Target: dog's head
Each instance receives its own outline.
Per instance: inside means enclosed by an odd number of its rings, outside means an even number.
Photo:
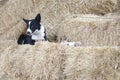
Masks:
[[[37,30],[40,30],[41,26],[40,21],[41,23],[41,18],[40,14],[36,14],[38,15],[34,18],[36,19],[28,20],[23,18],[23,19],[27,26],[27,30],[26,33],[27,35],[31,35],[33,33]]]

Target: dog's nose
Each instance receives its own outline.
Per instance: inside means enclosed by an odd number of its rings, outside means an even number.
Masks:
[[[25,33],[28,35],[31,35],[31,33],[29,32]]]

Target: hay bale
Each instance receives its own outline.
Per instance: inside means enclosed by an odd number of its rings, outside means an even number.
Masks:
[[[5,0],[8,2],[5,4],[0,9],[0,35],[2,35],[2,38],[5,39],[11,39],[16,40],[18,37],[22,32],[21,30],[25,30],[25,25],[23,21],[22,20],[23,16],[25,18],[33,18],[35,17],[37,13],[41,13],[42,18],[42,22],[43,24],[46,28],[47,32],[47,36],[51,42],[52,41],[55,40],[56,34],[60,25],[59,25],[64,18],[65,16],[70,15],[74,13],[79,13],[77,14],[83,13],[87,13],[102,14],[111,12],[115,10],[116,10],[118,4],[117,1],[119,0],[98,0],[100,1],[92,0],[82,0],[84,1],[76,0],[75,1],[71,0],[67,1],[63,0],[59,1],[61,0],[55,1],[57,0],[49,0],[45,1],[41,0]],[[18,28],[19,26],[19,30]]]
[[[13,45],[13,46],[17,45],[17,41],[11,40],[0,40],[0,48],[4,48],[5,50],[5,48],[10,46]]]
[[[64,50],[62,47],[58,47],[58,46],[52,43],[53,44],[46,42],[42,42],[38,43],[34,46],[28,45],[24,45],[20,46],[16,45],[7,47],[6,48],[5,50],[0,50],[0,80],[5,78],[12,80],[63,80],[62,77],[63,76],[62,69],[62,64],[64,57],[65,56],[61,53],[65,51]]]
[[[118,8],[119,4],[118,1],[120,0],[73,0],[75,1],[71,0],[67,1],[63,0],[61,1],[59,1],[59,5],[61,6],[60,9],[64,9],[62,11],[67,14],[67,13],[70,14],[68,13],[77,14],[81,14],[79,13],[88,14],[99,14],[97,15],[106,14],[107,13],[116,11]]]
[[[4,7],[4,4],[9,0],[0,0],[0,9],[3,5]]]
[[[12,45],[0,50],[0,80],[84,80],[82,79],[89,80],[119,80],[120,78],[120,71],[119,73],[120,65],[119,67],[120,61],[120,48],[118,47],[73,47],[65,46],[60,44],[45,42],[37,42],[35,46],[27,45],[20,46],[16,45]]]
[[[118,80],[120,79],[119,75],[120,77],[120,65],[119,67],[120,61],[120,48],[118,47],[83,47],[85,48],[81,47],[83,48],[79,48],[79,51],[78,49],[74,49],[74,51],[69,49],[69,52],[71,52],[67,57],[66,62],[65,60],[65,64],[64,75],[66,75],[65,80]]]
[[[104,17],[93,15],[74,15],[72,16],[71,16],[65,20],[61,23],[61,26],[58,33],[58,41],[61,42],[61,38],[65,36],[68,41],[79,41],[81,42],[83,46],[120,46],[120,20],[119,16],[115,17],[109,16]]]

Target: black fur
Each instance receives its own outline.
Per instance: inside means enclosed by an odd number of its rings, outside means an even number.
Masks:
[[[41,18],[40,14],[36,14],[38,15],[34,18],[36,19],[28,20],[23,18],[23,19],[27,26],[27,28],[30,27],[30,28],[32,32],[33,33],[36,29],[40,30],[41,26],[40,21],[41,23]],[[31,21],[31,24],[29,25],[29,21]]]
[[[35,40],[32,40],[31,36],[32,37],[31,35],[27,35],[21,34],[17,42],[17,43],[22,45],[23,44],[29,44],[34,45],[35,44]]]

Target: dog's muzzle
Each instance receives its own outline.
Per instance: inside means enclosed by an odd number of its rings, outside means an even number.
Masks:
[[[28,35],[31,35],[31,33],[29,32],[25,33]]]

